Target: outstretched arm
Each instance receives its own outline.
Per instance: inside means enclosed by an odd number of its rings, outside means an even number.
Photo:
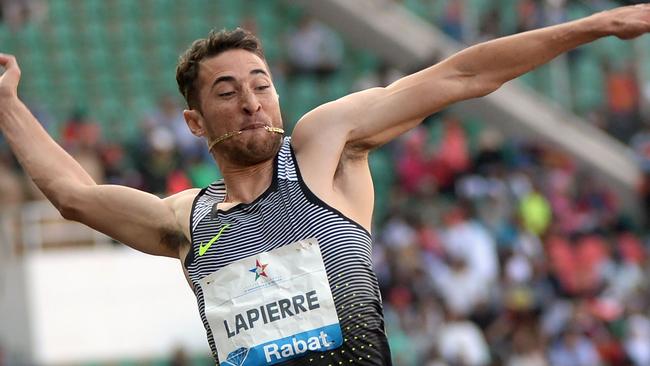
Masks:
[[[619,8],[595,14],[579,20],[498,39],[470,47],[431,67],[403,78],[384,88],[376,88],[353,94],[322,106],[304,117],[304,123],[296,127],[294,139],[309,141],[312,136],[323,136],[323,129],[332,129],[333,138],[343,139],[345,147],[363,152],[383,144],[416,125],[428,116],[455,102],[486,95],[496,90],[503,84],[545,63],[568,50],[606,36],[616,36],[622,39],[631,39],[650,31],[650,5],[645,4]]]
[[[173,257],[179,257],[179,247],[186,241],[183,228],[178,224],[179,205],[191,199],[188,194],[181,194],[162,200],[153,195],[133,189],[119,186],[97,185],[78,163],[51,138],[17,96],[17,88],[20,77],[20,70],[14,56],[0,54],[0,65],[6,69],[0,77],[0,130],[5,137],[22,166],[38,187],[60,212],[65,218],[81,222],[141,251],[151,254]]]

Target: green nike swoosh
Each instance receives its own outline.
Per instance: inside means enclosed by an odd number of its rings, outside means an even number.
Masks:
[[[220,230],[217,235],[216,235],[206,244],[201,243],[199,249],[199,256],[203,256],[214,242],[216,242],[225,230],[229,227],[230,227],[230,224],[224,224]]]

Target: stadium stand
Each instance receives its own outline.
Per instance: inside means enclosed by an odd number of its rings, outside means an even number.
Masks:
[[[389,339],[396,365],[644,365],[650,363],[650,271],[646,231],[640,218],[626,216],[615,193],[577,168],[573,158],[533,139],[511,139],[476,119],[461,118],[453,112],[436,114],[421,126],[371,155],[376,194],[375,265],[381,284]],[[45,17],[28,21],[17,29],[0,23],[0,50],[17,55],[24,73],[20,92],[54,136],[102,182],[128,185],[164,195],[192,186],[204,186],[219,176],[208,156],[179,130],[179,101],[176,91],[174,71],[177,54],[211,28],[243,26],[254,29],[263,41],[281,98],[284,120],[289,130],[301,115],[317,105],[363,87],[385,84],[396,77],[376,56],[341,41],[343,60],[329,75],[292,73],[287,45],[307,18],[302,9],[289,3],[264,1],[60,0],[46,2]],[[582,48],[556,63],[521,78],[528,84],[626,142],[642,132],[642,87],[650,73],[650,40],[647,36],[633,46],[609,38]],[[403,5],[465,44],[585,15],[610,2],[569,1],[557,9],[541,1],[446,0],[442,1],[404,0]],[[67,245],[100,245],[108,240],[78,229],[63,242],[31,244],[18,230],[11,251],[19,254],[27,250],[52,250]],[[120,360],[118,365],[202,365],[210,363],[207,354],[150,360]],[[16,215],[5,215],[3,220],[30,226],[51,220],[38,194],[28,189],[27,196],[36,201],[22,206],[23,211],[39,210],[28,224]],[[0,167],[10,167],[16,176],[20,174],[0,141]],[[633,64],[632,79],[615,74]],[[619,90],[631,90],[625,100],[612,100]],[[11,184],[0,181],[0,200]],[[633,127],[621,131],[619,119]]]

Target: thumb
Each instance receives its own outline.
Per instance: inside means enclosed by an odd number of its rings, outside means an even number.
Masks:
[[[3,54],[0,53],[0,65],[5,69],[4,73],[0,77],[0,88],[4,88],[7,87],[16,90],[20,79],[21,72],[15,57],[11,55]]]

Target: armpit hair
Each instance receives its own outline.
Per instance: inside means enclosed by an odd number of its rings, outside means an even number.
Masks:
[[[164,229],[161,234],[161,238],[160,242],[168,248],[176,251],[177,250],[188,242],[185,236],[181,231],[169,229]]]

